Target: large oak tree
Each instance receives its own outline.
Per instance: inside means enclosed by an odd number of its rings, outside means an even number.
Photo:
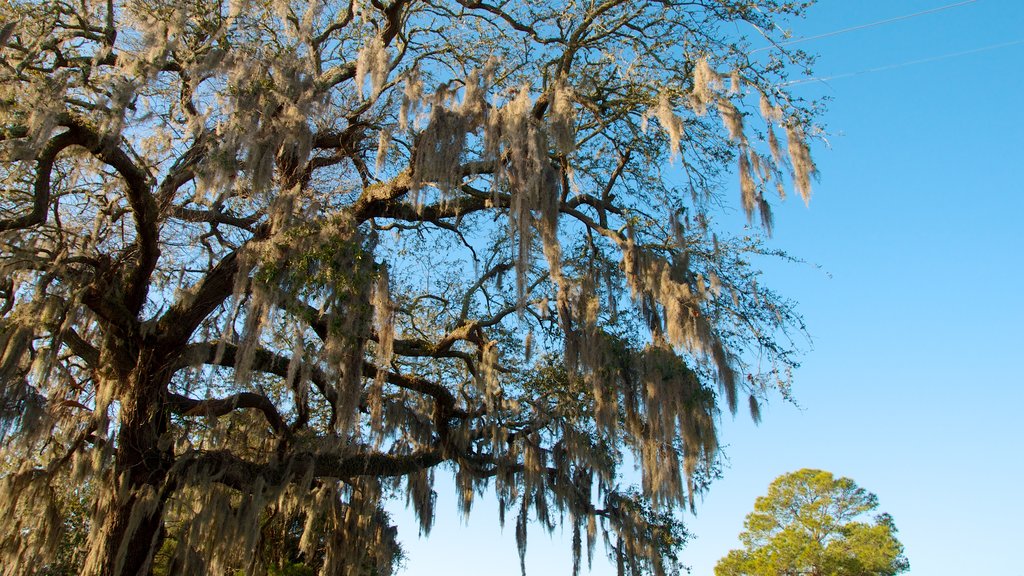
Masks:
[[[719,410],[749,403],[753,415],[771,388],[787,390],[798,321],[791,304],[757,282],[763,232],[770,229],[769,191],[794,189],[807,200],[814,169],[807,146],[814,109],[785,92],[786,72],[807,65],[805,54],[785,48],[783,24],[805,6],[779,0],[393,1],[2,0],[0,6],[0,414],[4,458],[0,505],[0,564],[9,575],[62,564],[86,574],[262,572],[300,563],[326,574],[387,573],[400,550],[380,502],[403,492],[426,532],[432,523],[436,472],[452,473],[464,513],[487,486],[514,516],[521,553],[529,523],[569,526],[578,570],[584,538],[591,555],[601,538],[622,572],[671,572],[684,534],[676,515],[715,475]],[[739,205],[755,226],[731,232],[713,227],[723,176],[738,173]],[[621,468],[632,461],[641,469],[639,486],[625,488]],[[767,49],[751,51],[747,33]],[[68,539],[69,525],[88,535]]]

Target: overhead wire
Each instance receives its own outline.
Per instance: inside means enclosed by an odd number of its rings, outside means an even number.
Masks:
[[[978,0],[964,0],[962,1],[953,3],[909,14],[894,17],[837,30],[811,36],[776,43],[775,46],[787,46],[834,36],[870,28],[879,26],[899,21],[906,20],[942,11],[978,2]],[[768,49],[770,47],[763,47],[750,51],[752,53]]]
[[[782,87],[851,77],[927,63],[1023,44],[1024,38],[972,49],[893,64],[875,67],[853,72],[844,73],[821,77],[799,79],[783,83]],[[911,19],[975,3],[980,0],[964,0],[912,13],[893,17],[810,36],[781,42],[773,43],[773,47],[782,47],[830,37]],[[765,46],[753,50],[749,53],[754,53],[771,48],[771,46]]]
[[[782,86],[789,86],[817,82],[826,82],[832,80],[901,68],[914,65],[928,63],[997,49],[1017,45],[1024,44],[1024,38],[1019,39],[986,46],[978,48],[904,62],[876,67],[853,72],[844,73],[821,77],[799,79],[783,83]]]

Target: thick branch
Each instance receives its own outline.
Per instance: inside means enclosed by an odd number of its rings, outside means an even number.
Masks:
[[[390,181],[372,185],[365,188],[353,207],[352,211],[357,222],[364,222],[374,217],[380,217],[389,211],[401,207],[400,199],[412,189],[412,179],[409,172],[404,172]]]
[[[375,477],[404,475],[434,466],[444,461],[441,451],[436,449],[425,449],[406,455],[394,455],[378,453],[360,454],[344,457],[330,454],[318,455],[315,459],[314,474],[318,477],[350,478],[358,476],[368,476]]]
[[[256,409],[261,411],[270,425],[276,433],[281,433],[285,428],[284,422],[273,403],[263,395],[249,392],[243,392],[219,399],[210,399],[200,400],[173,393],[168,395],[168,405],[173,413],[185,416],[196,416],[219,417],[230,413],[238,409]]]
[[[28,214],[10,219],[0,219],[0,232],[10,230],[28,228],[45,222],[50,196],[50,185],[53,166],[56,156],[66,148],[76,145],[85,145],[84,135],[69,130],[51,139],[39,154],[36,161],[36,176],[33,188],[33,202],[32,209]]]
[[[385,381],[401,388],[429,395],[452,416],[467,416],[464,411],[455,409],[456,400],[453,394],[444,386],[419,377],[409,376],[387,371],[385,375]],[[367,378],[376,378],[381,369],[369,362],[363,362],[363,375]]]
[[[159,185],[158,194],[161,205],[166,206],[179,188],[195,177],[194,168],[205,156],[207,149],[206,138],[201,137],[192,144],[187,151],[178,158],[168,171],[167,175]]]
[[[179,365],[174,369],[181,369],[188,365],[188,361],[192,360],[211,365],[236,368],[238,349],[234,344],[220,344],[215,342],[189,345],[179,358]],[[288,379],[291,359],[261,348],[254,352],[250,369]],[[338,393],[328,382],[326,377],[316,366],[308,366],[309,379],[332,407],[336,407],[338,400]],[[292,382],[287,383],[292,386]]]
[[[132,314],[138,314],[144,304],[150,283],[150,277],[156,266],[160,253],[158,230],[158,209],[152,193],[149,175],[126,154],[112,137],[104,137],[83,121],[73,116],[65,114],[60,116],[60,124],[67,127],[70,132],[78,133],[83,145],[98,159],[115,169],[125,182],[128,203],[131,207],[137,235],[135,242],[139,250],[136,265],[127,279],[124,294],[125,305]]]
[[[173,350],[185,345],[202,321],[206,318],[232,294],[239,265],[240,251],[246,247],[242,247],[224,256],[193,289],[175,303],[160,319],[158,323],[159,344],[166,349]],[[256,230],[251,241],[257,241],[266,237],[269,232],[269,226],[261,225]]]
[[[248,491],[258,478],[273,484],[295,483],[304,481],[311,472],[314,478],[334,478],[343,480],[360,476],[400,476],[434,466],[444,461],[441,451],[436,449],[425,449],[405,455],[374,453],[343,456],[332,454],[300,454],[286,462],[263,464],[247,461],[228,451],[195,452],[181,460],[177,472],[184,478],[208,478],[241,491]]]
[[[100,354],[99,350],[85,340],[72,328],[66,328],[61,334],[61,339],[71,350],[76,355],[84,361],[90,368],[97,369],[100,365]]]

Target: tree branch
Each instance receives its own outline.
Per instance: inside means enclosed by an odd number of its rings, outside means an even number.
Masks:
[[[250,392],[240,392],[224,398],[199,400],[175,393],[168,393],[168,405],[173,413],[184,416],[195,416],[218,417],[228,414],[238,409],[256,409],[261,411],[274,431],[279,434],[286,429],[282,418],[271,401],[263,395]]]
[[[33,187],[33,200],[32,209],[28,214],[10,219],[0,219],[0,232],[10,230],[28,228],[45,222],[50,198],[50,185],[53,166],[56,156],[66,148],[76,145],[84,145],[85,140],[83,135],[72,131],[68,131],[52,138],[39,154],[36,160],[36,175]]]
[[[180,478],[208,478],[241,491],[248,491],[258,478],[273,484],[297,483],[305,480],[311,474],[316,478],[333,478],[343,480],[361,476],[400,476],[435,466],[445,460],[439,449],[425,449],[403,455],[377,453],[357,454],[344,456],[335,454],[299,454],[284,462],[262,464],[248,461],[225,450],[204,452],[193,452],[182,457],[179,461],[176,471]]]
[[[235,368],[237,361],[238,347],[232,344],[215,342],[194,344],[189,345],[179,359],[179,364],[172,369],[179,370],[187,366],[189,360],[196,360],[204,364]],[[251,369],[287,379],[289,374],[289,366],[293,360],[261,348],[254,351]],[[338,402],[338,391],[329,383],[327,378],[320,369],[315,366],[308,366],[310,380],[331,406],[335,408]],[[293,386],[293,382],[288,382],[288,386]]]
[[[83,144],[96,158],[115,169],[125,182],[128,203],[131,207],[137,235],[135,242],[138,248],[137,264],[126,279],[124,294],[125,305],[131,313],[138,314],[144,304],[149,287],[151,275],[156,266],[160,253],[158,230],[158,208],[151,191],[151,179],[145,170],[136,164],[118,145],[114,137],[101,135],[84,121],[70,114],[64,114],[59,117],[59,124],[66,127],[72,132],[78,132],[84,140]]]
[[[259,216],[252,216],[240,217],[216,210],[200,210],[176,206],[171,209],[171,214],[175,217],[185,221],[199,223],[222,224],[248,230],[259,220]]]
[[[385,381],[400,388],[432,396],[451,416],[462,417],[468,416],[466,412],[455,408],[456,399],[452,393],[444,386],[419,377],[403,375],[385,370]],[[363,376],[371,379],[378,377],[382,369],[367,361],[363,362]]]
[[[175,350],[185,345],[198,326],[219,306],[230,296],[234,289],[235,277],[239,270],[239,262],[240,252],[245,249],[244,245],[238,249],[224,256],[203,278],[200,282],[170,307],[158,321],[159,346],[166,350]],[[269,233],[269,227],[265,224],[256,228],[249,242],[263,240]]]

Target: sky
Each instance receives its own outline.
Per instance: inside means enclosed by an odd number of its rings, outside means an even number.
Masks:
[[[777,206],[773,244],[811,264],[769,265],[764,283],[797,300],[814,341],[794,379],[795,405],[775,396],[764,410],[762,424],[754,425],[746,414],[724,415],[719,429],[729,464],[685,524],[695,537],[680,554],[694,575],[711,575],[716,561],[737,546],[745,515],[776,476],[802,468],[820,468],[850,478],[879,497],[880,509],[893,516],[914,576],[989,574],[1024,576],[1017,551],[1024,536],[1024,429],[1018,417],[1024,410],[1024,377],[1020,366],[1024,321],[1024,110],[1024,3],[1013,0],[820,0],[805,19],[789,23],[796,38],[808,38],[873,23],[888,22],[809,40],[798,46],[818,55],[814,81],[792,86],[794,94],[832,98],[823,120],[829,136],[813,150],[821,174],[808,207],[794,197]],[[520,574],[513,522],[499,529],[493,500],[479,498],[467,522],[458,515],[452,492],[440,481],[436,525],[429,538],[417,538],[414,522],[398,516],[407,559],[404,576],[515,576]],[[571,574],[570,532],[548,534],[535,525],[530,532],[526,562],[529,574]],[[598,550],[590,575],[609,576],[615,571]]]

